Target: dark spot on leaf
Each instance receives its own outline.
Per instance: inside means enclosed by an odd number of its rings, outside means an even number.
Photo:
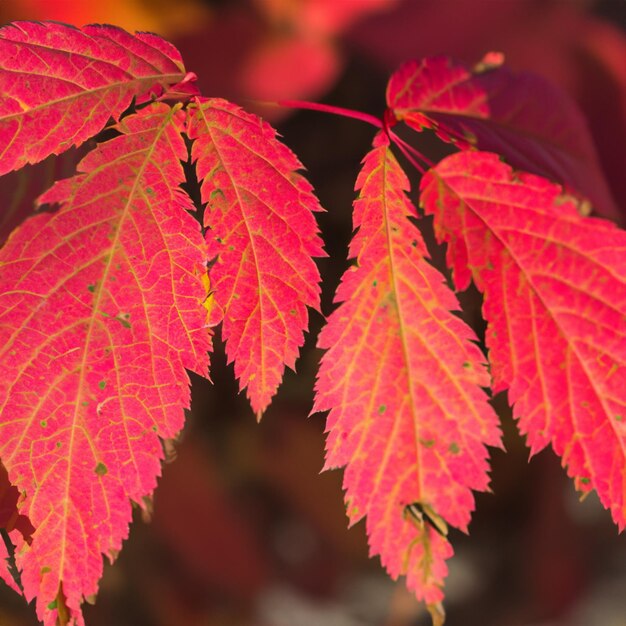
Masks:
[[[96,289],[96,285],[94,284],[89,284],[87,287],[88,291],[91,291],[89,292],[94,293]]]
[[[148,186],[147,188],[146,186],[146,193],[149,195],[153,195],[154,193],[154,192],[153,188]]]
[[[101,462],[100,462],[96,465],[95,469],[95,473],[99,476],[103,476],[107,474],[108,470],[106,466],[106,465]]]
[[[385,413],[386,409],[387,408],[385,404],[381,404],[378,409],[378,413],[382,415],[383,414]]]
[[[294,309],[290,309],[289,312],[290,315],[296,315],[296,310]]]
[[[128,313],[120,313],[113,319],[115,319],[121,323],[124,328],[128,328],[129,329],[131,328],[130,319],[130,314]]]
[[[462,366],[466,369],[470,369],[472,367],[471,363],[466,361],[467,362],[464,362]]]
[[[57,449],[61,448],[62,446],[62,442],[58,441],[57,440],[56,444],[55,444]]]
[[[43,575],[50,572],[51,570],[51,568],[47,566],[43,566],[40,571],[40,574]]]
[[[376,287],[378,283],[377,279],[376,281],[375,279],[372,284],[373,287]]]
[[[449,449],[450,453],[455,455],[460,453],[460,449],[457,443],[456,442],[452,442],[449,447]]]
[[[418,244],[417,240],[413,240],[411,243],[412,248],[413,247],[417,247],[417,242]]]
[[[106,386],[106,381],[104,380],[102,380],[98,382],[98,387],[102,390],[104,390]]]
[[[585,477],[581,477],[579,480],[580,483],[586,485],[590,483],[591,482],[589,478]]]
[[[429,439],[427,440],[421,439],[420,442],[424,447],[428,448],[432,448],[435,444],[435,440],[433,439]]]

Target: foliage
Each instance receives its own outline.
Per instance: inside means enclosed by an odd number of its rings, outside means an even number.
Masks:
[[[222,99],[202,97],[176,49],[157,36],[101,26],[78,28],[22,22],[0,29],[0,172],[13,172],[96,138],[74,175],[59,181],[36,201],[54,208],[22,221],[0,251],[0,458],[3,462],[1,522],[15,547],[13,568],[5,545],[0,574],[11,587],[37,600],[37,615],[46,624],[82,623],[81,602],[96,595],[104,553],[113,562],[128,532],[132,501],[147,510],[164,457],[163,444],[180,432],[189,398],[188,370],[207,377],[212,329],[220,323],[229,358],[259,420],[275,395],[286,366],[293,368],[308,325],[308,308],[318,309],[320,277],[312,258],[324,255],[313,214],[321,209],[297,159],[265,122]],[[610,222],[587,216],[591,207],[608,217],[618,216],[579,112],[558,92],[536,77],[511,74],[493,52],[473,68],[441,57],[406,63],[390,78],[384,118],[308,103],[287,103],[344,114],[370,123],[378,129],[358,179],[349,267],[335,296],[339,305],[318,337],[323,350],[313,410],[329,410],[326,467],[343,467],[349,521],[365,518],[370,545],[392,577],[406,574],[408,586],[427,604],[436,624],[443,623],[443,586],[452,549],[447,528],[467,531],[474,505],[472,490],[488,490],[488,446],[501,446],[499,425],[485,389],[506,390],[533,453],[550,443],[582,493],[595,489],[620,529],[625,525],[626,307],[626,235]],[[461,316],[454,290],[465,290],[472,281],[483,294],[487,355]],[[413,132],[431,128],[454,152],[434,165],[393,129],[401,121]],[[436,238],[446,244],[453,285],[432,265],[418,223],[432,214]],[[409,198],[409,180],[392,147],[422,173],[418,211]],[[200,188],[201,213],[184,189]]]

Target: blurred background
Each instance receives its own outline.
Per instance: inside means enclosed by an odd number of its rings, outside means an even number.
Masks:
[[[615,199],[626,213],[626,0],[98,0],[1,0],[0,23],[16,19],[53,20],[79,25],[95,22],[157,32],[178,45],[188,69],[197,72],[203,95],[226,97],[269,118],[302,161],[327,213],[318,218],[330,257],[319,262],[324,282],[323,313],[332,311],[332,295],[346,266],[354,183],[361,159],[371,143],[373,129],[356,121],[316,113],[258,108],[254,100],[307,99],[382,115],[387,77],[402,60],[441,53],[474,63],[490,50],[503,51],[512,69],[538,72],[570,93],[584,111]],[[295,374],[290,372],[260,425],[240,394],[218,340],[212,366],[212,385],[194,377],[192,407],[173,462],[165,464],[149,524],[138,515],[115,567],[107,566],[96,605],[84,608],[88,626],[420,626],[430,623],[422,608],[400,582],[389,581],[377,559],[369,559],[363,523],[349,530],[342,500],[341,472],[320,473],[323,461],[325,415],[309,416],[319,354],[314,341],[324,318],[313,312],[311,329]],[[528,450],[516,431],[504,397],[493,399],[502,417],[506,451],[492,450],[492,494],[479,494],[469,537],[451,532],[455,552],[446,589],[448,626],[626,626],[626,543],[593,495],[581,503],[551,450],[543,451],[528,462]],[[34,608],[5,588],[0,589],[0,626],[34,626]],[[471,292],[462,296],[480,334],[479,299]],[[433,156],[432,139],[425,134],[419,148]],[[32,189],[49,184],[51,170],[32,183]],[[0,227],[8,228],[11,211],[7,210]],[[57,175],[70,175],[66,165],[56,167]]]

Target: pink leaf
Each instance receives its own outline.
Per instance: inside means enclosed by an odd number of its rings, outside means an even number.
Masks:
[[[288,148],[276,140],[274,130],[260,119],[223,100],[215,99],[199,99],[190,112],[189,137],[196,140],[191,151],[201,183],[202,201],[207,203],[204,220],[210,254],[218,258],[210,270],[212,288],[217,306],[214,321],[219,322],[219,310],[223,311],[223,335],[229,360],[235,362],[235,373],[244,387],[258,418],[268,406],[282,379],[285,365],[294,369],[299,347],[303,344],[303,332],[308,326],[308,307],[319,308],[319,273],[311,257],[324,255],[312,212],[321,210],[308,182],[295,171],[302,166]]]
[[[527,73],[514,74],[508,68],[499,65],[501,58],[491,52],[482,62],[473,67],[442,57],[407,62],[392,75],[387,88],[387,101],[397,118],[418,130],[424,127],[434,127],[443,140],[455,142],[462,148],[473,146],[502,155],[512,166],[556,180],[589,199],[601,214],[616,218],[619,214],[603,176],[585,119],[571,100],[561,91],[539,76]]]
[[[59,154],[73,145],[77,146],[100,131],[110,118],[117,120],[135,97],[137,104],[149,101],[153,95],[160,95],[167,86],[183,81],[186,73],[178,51],[166,41],[150,33],[130,34],[116,27],[92,25],[80,29],[57,23],[15,22],[0,29],[0,174],[40,161],[52,154]]]
[[[579,216],[574,202],[562,196],[560,187],[531,174],[516,174],[494,154],[464,152],[446,158],[422,179],[424,209],[435,216],[435,228],[439,240],[448,242],[448,257],[458,289],[465,289],[471,277],[484,295],[483,313],[489,324],[486,337],[495,391],[509,389],[509,398],[533,453],[550,443],[582,491],[594,488],[620,528],[626,524],[626,328],[626,233],[607,221]]]
[[[357,263],[346,272],[336,296],[342,305],[332,313],[319,338],[319,347],[327,350],[323,358],[316,387],[315,411],[329,410],[326,469],[346,465],[344,485],[351,524],[366,516],[371,552],[378,555],[393,578],[406,573],[409,587],[435,610],[443,596],[442,588],[452,547],[428,522],[417,523],[405,509],[414,502],[429,510],[435,518],[466,531],[474,505],[471,489],[484,490],[488,487],[486,444],[497,446],[500,440],[497,418],[480,387],[490,384],[473,332],[450,311],[460,307],[443,278],[427,261],[427,252],[418,229],[407,219],[417,214],[405,194],[409,182],[381,134],[367,157],[355,187],[361,191],[354,207],[354,227],[359,229],[351,244],[350,255]]]
[[[62,593],[71,617],[82,625],[81,600],[96,593],[103,553],[113,560],[128,532],[132,501],[139,503],[154,490],[163,455],[161,439],[174,437],[183,426],[183,408],[190,404],[186,368],[205,375],[210,344],[202,304],[207,294],[201,280],[207,257],[199,224],[188,212],[194,207],[178,185],[185,179],[180,160],[188,157],[182,134],[184,115],[160,103],[125,118],[116,128],[122,135],[99,146],[80,163],[78,176],[58,182],[40,201],[62,205],[58,212],[41,214],[23,222],[0,251],[0,356],[4,368],[0,386],[0,411],[6,418],[0,425],[0,457],[23,497],[20,509],[36,527],[31,545],[19,544],[16,557],[27,599],[37,596],[37,615],[49,626],[57,620],[57,593]]]

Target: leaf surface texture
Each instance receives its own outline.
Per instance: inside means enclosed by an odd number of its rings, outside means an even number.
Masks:
[[[393,578],[406,573],[409,587],[432,607],[441,601],[443,580],[447,572],[445,560],[452,555],[451,544],[428,523],[416,523],[404,508],[415,502],[425,505],[449,524],[465,531],[475,504],[471,490],[485,490],[488,486],[486,445],[500,445],[497,418],[480,387],[490,384],[481,353],[470,328],[450,311],[460,308],[454,295],[444,283],[444,277],[426,261],[427,252],[419,231],[409,219],[417,214],[405,194],[409,183],[381,134],[365,159],[356,187],[360,192],[354,208],[354,225],[357,230],[350,247],[350,257],[357,261],[345,274],[335,299],[343,303],[332,313],[319,338],[319,347],[326,349],[319,372],[314,410],[329,410],[326,469],[345,465],[344,484],[351,523],[365,516],[372,554],[377,554]]]
[[[163,456],[161,438],[173,438],[181,428],[189,397],[187,368],[206,376],[210,343],[202,301],[207,297],[202,281],[207,258],[199,223],[189,212],[194,206],[178,185],[185,180],[180,160],[188,156],[181,132],[184,126],[184,113],[160,103],[124,119],[116,128],[122,135],[98,146],[79,165],[79,175],[58,182],[40,201],[62,205],[56,213],[43,213],[25,221],[0,251],[0,355],[5,373],[0,381],[0,455],[12,482],[24,496],[19,509],[35,526],[32,543],[18,542],[16,557],[27,599],[37,596],[37,613],[46,625],[53,626],[57,615],[53,606],[60,584],[71,616],[82,622],[79,606],[83,598],[94,595],[102,572],[102,553],[114,558],[128,532],[132,501],[142,504],[155,487]]]
[[[179,53],[172,45],[155,35],[146,32],[132,35],[117,27],[92,25],[80,29],[58,23],[15,22],[0,29],[0,174],[40,161],[52,154],[58,154],[72,146],[76,146],[100,132],[110,118],[117,120],[135,97],[137,105],[148,101],[152,95],[160,95],[167,86],[182,82],[186,73]]]
[[[448,257],[457,288],[464,289],[472,278],[484,297],[483,313],[488,323],[486,338],[495,392],[508,389],[509,398],[533,454],[550,442],[582,492],[594,488],[620,528],[626,524],[626,400],[626,233],[607,221],[579,216],[575,203],[560,194],[562,188],[534,175],[514,172],[494,154],[464,152],[446,158],[422,179],[422,201],[427,212],[434,214],[437,238],[448,243]]]
[[[324,255],[313,213],[322,210],[309,184],[297,171],[302,166],[290,150],[276,139],[274,130],[258,117],[247,113],[235,105],[219,99],[198,99],[196,106],[190,109],[189,135],[194,141],[192,152],[201,186],[202,201],[207,203],[204,220],[210,254],[217,259],[209,271],[216,305],[213,322],[223,321],[222,333],[229,361],[233,361],[241,389],[246,388],[253,409],[259,418],[268,406],[282,379],[285,365],[293,369],[308,321],[307,307],[319,308],[320,276],[312,257]]]

